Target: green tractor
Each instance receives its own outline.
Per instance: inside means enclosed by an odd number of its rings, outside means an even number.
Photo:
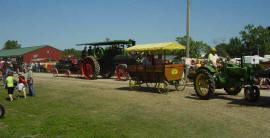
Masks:
[[[254,64],[248,63],[244,63],[244,60],[242,56],[241,61],[241,65],[231,64],[226,63],[222,61],[223,67],[218,71],[212,66],[208,65],[200,67],[196,72],[196,74],[194,80],[194,87],[195,91],[199,98],[204,99],[210,99],[213,95],[215,93],[215,89],[220,89],[224,88],[225,91],[230,95],[236,95],[244,88],[245,99],[248,101],[257,101],[260,96],[260,92],[259,88],[255,85],[255,75],[256,71],[261,70],[261,66]]]
[[[128,54],[124,49],[130,46],[131,46],[135,45],[135,41],[131,39],[127,41],[123,40],[118,40],[102,42],[86,43],[81,44],[77,44],[77,46],[85,46],[83,52],[82,50],[81,71],[83,76],[87,79],[96,79],[98,75],[101,75],[103,79],[104,78],[109,78],[114,74],[116,69],[118,66],[114,63],[113,58],[118,55],[126,55]],[[120,69],[121,73],[123,72]]]

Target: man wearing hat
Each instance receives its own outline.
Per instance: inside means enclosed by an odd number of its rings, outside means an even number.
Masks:
[[[29,89],[29,95],[31,96],[35,96],[35,94],[33,86],[33,74],[31,68],[31,66],[27,66],[29,67],[26,69],[28,69],[27,82]]]
[[[208,61],[210,64],[211,65],[215,67],[217,70],[217,62],[219,59],[218,55],[216,54],[216,50],[217,49],[213,48],[212,47],[211,52],[208,56]]]

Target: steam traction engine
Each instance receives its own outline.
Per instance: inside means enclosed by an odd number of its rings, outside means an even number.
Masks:
[[[120,80],[126,80],[128,73],[127,75],[126,69],[126,65],[122,64],[118,64],[112,59],[118,55],[127,55],[129,54],[124,51],[125,48],[135,45],[135,41],[131,39],[127,41],[123,40],[119,40],[102,42],[89,43],[77,44],[77,46],[85,46],[83,51],[82,54],[82,58],[80,66],[82,75],[87,79],[96,79],[99,74],[103,77],[101,78],[109,78],[116,72],[117,79]]]

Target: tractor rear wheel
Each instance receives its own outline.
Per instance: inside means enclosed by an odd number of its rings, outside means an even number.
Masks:
[[[194,87],[195,91],[199,98],[204,99],[210,99],[215,91],[215,82],[212,74],[208,71],[204,69],[199,69],[201,70],[198,70],[195,76],[194,85]]]
[[[254,102],[258,100],[260,96],[260,91],[258,87],[256,86],[252,86],[254,87],[245,87],[244,93],[245,97],[245,99],[249,102]]]
[[[5,113],[5,111],[4,106],[0,104],[0,118],[3,118]]]
[[[81,68],[81,72],[83,76],[87,79],[96,79],[100,72],[100,66],[97,60],[92,56],[90,56],[86,57],[86,58],[82,60]]]
[[[241,92],[242,89],[241,86],[235,86],[237,87],[228,88],[224,88],[224,90],[225,90],[227,94],[232,95],[236,95]]]

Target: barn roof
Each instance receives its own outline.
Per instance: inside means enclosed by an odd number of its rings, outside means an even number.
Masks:
[[[27,47],[15,49],[10,49],[0,50],[0,57],[16,56],[20,56],[33,51],[40,49],[47,46],[48,45],[43,45],[39,46]]]

